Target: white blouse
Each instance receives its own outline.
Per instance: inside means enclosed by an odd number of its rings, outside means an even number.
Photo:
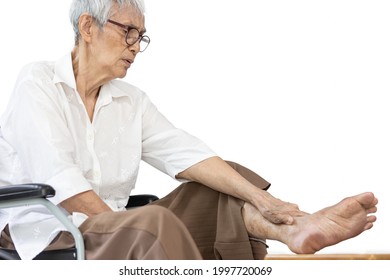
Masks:
[[[92,124],[89,118],[84,105],[76,89],[76,85],[70,53],[56,62],[40,62],[27,65],[21,72],[7,108],[0,121],[0,185],[27,183],[43,183],[51,185],[56,189],[56,196],[49,199],[56,204],[79,193],[93,189],[115,212],[124,210],[131,191],[134,188],[141,159],[174,178],[178,173],[199,162],[215,155],[202,141],[175,127],[156,109],[144,92],[129,84],[119,80],[112,81],[101,87],[95,109]],[[63,227],[48,211],[39,206],[31,206],[4,210],[0,210],[0,232],[8,223],[11,236],[22,259],[32,259],[49,244]],[[81,213],[71,213],[70,217],[78,227],[87,217]]]

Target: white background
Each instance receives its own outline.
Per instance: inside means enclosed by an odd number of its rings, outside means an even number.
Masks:
[[[329,0],[323,1],[187,0],[146,0],[147,12],[146,22],[151,44],[147,51],[139,56],[125,79],[146,91],[156,105],[174,124],[201,138],[223,158],[236,161],[254,170],[272,183],[271,193],[284,200],[297,203],[302,210],[312,212],[337,202],[344,197],[372,190],[380,200],[377,222],[372,230],[358,237],[323,250],[322,253],[344,253],[389,252],[390,180],[390,112],[388,104],[390,65],[390,3],[386,1]],[[4,110],[20,68],[27,63],[38,60],[56,60],[73,48],[73,33],[68,18],[69,0],[20,0],[2,2],[0,60],[0,83],[0,113]],[[163,196],[179,183],[143,164],[137,186],[136,193],[152,193]],[[289,253],[288,248],[277,242],[270,242],[269,253]]]

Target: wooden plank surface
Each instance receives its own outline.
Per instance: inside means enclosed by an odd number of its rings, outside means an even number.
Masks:
[[[265,256],[265,260],[390,260],[390,254],[269,254]]]

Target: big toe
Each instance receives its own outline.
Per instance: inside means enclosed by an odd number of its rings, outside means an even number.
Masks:
[[[367,193],[364,193],[357,195],[354,197],[353,198],[357,200],[365,209],[369,209],[374,207],[378,202],[377,198],[375,197],[373,193],[369,192],[365,192]]]

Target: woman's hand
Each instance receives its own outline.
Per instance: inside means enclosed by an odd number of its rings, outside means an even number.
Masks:
[[[294,221],[294,217],[302,216],[308,214],[299,210],[298,206],[296,204],[288,203],[274,197],[267,192],[253,185],[239,174],[235,170],[219,157],[212,157],[191,167],[177,175],[178,178],[199,182],[215,190],[234,196],[247,202],[255,206],[266,219],[275,224],[292,224]]]
[[[67,199],[59,204],[70,213],[77,212],[83,213],[89,217],[108,211],[112,211],[94,191],[90,190],[90,191],[83,192],[76,195]]]
[[[299,209],[298,205],[291,203],[283,201],[274,197],[267,192],[260,190],[260,194],[255,196],[254,197],[251,202],[260,212],[264,218],[275,224],[286,224],[291,225],[294,221],[294,217],[298,217],[303,216],[308,214]]]

